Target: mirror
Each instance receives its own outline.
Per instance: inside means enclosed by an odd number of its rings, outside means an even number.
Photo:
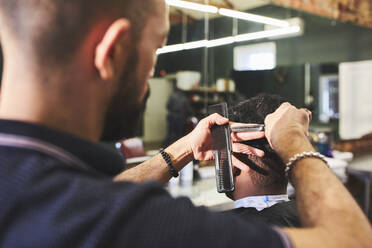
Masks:
[[[286,8],[271,4],[264,5],[245,10],[250,13],[283,20],[298,18],[303,24],[303,33],[295,35],[288,35],[265,39],[258,39],[208,48],[198,48],[163,54],[159,55],[159,60],[156,70],[156,76],[167,75],[182,71],[197,71],[202,73],[202,79],[199,86],[205,90],[206,97],[201,98],[205,103],[199,107],[203,109],[214,99],[233,103],[239,100],[253,96],[261,92],[268,92],[282,95],[298,107],[307,107],[313,111],[314,123],[321,126],[326,125],[338,130],[338,82],[339,64],[343,62],[371,60],[372,56],[372,30],[369,28],[339,21],[297,10]],[[243,34],[268,30],[267,25],[210,14],[207,23],[203,16],[194,16],[191,12],[178,9],[171,12],[174,20],[169,37],[168,45],[172,45],[206,39],[213,40]],[[264,70],[239,70],[234,64],[237,56],[236,47],[253,47],[265,43],[274,43],[275,68]],[[263,52],[257,49],[241,57],[251,58],[260,68],[262,62],[263,69],[272,54],[268,52]],[[220,98],[211,96],[213,91],[217,91],[219,79],[232,79],[235,84],[235,91],[230,93],[227,88],[223,90],[226,94]],[[176,19],[177,13],[187,14],[186,22],[185,17]],[[208,37],[204,34],[206,25],[208,29]],[[333,79],[327,83],[324,83],[326,79]],[[201,113],[206,113],[202,109]]]

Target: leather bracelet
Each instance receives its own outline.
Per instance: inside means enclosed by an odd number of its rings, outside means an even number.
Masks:
[[[306,158],[316,158],[322,160],[329,168],[329,166],[325,158],[327,158],[326,157],[318,152],[304,152],[296,154],[291,158],[290,158],[288,163],[286,165],[285,170],[285,174],[288,179],[289,177],[289,172],[298,161],[303,159]]]
[[[174,168],[173,164],[172,164],[170,155],[166,152],[165,152],[163,148],[161,148],[160,151],[159,151],[162,157],[165,161],[168,167],[169,167],[170,173],[174,178],[175,176],[175,178],[179,176],[179,175],[178,171]]]

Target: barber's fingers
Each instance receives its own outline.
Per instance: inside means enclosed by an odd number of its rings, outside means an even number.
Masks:
[[[203,127],[207,128],[211,128],[212,126],[216,124],[219,125],[223,125],[228,123],[228,119],[216,113],[215,113],[201,120],[200,124],[204,126]]]
[[[305,108],[301,108],[302,111],[306,112],[307,115],[310,121],[312,120],[312,112],[309,110]]]
[[[306,115],[307,119],[306,121],[309,123],[312,119],[312,112],[309,110],[305,108],[301,108],[300,110],[304,112],[305,112],[305,117]],[[304,131],[306,132],[306,136],[309,136],[309,130]]]
[[[249,167],[238,159],[233,155],[232,156],[232,162],[233,166],[241,170],[242,171],[247,172],[249,168]]]
[[[276,112],[278,115],[283,113],[287,111],[290,107],[291,108],[295,107],[288,102],[283,102],[285,103],[282,103],[279,107],[274,113]]]
[[[259,157],[263,157],[264,155],[264,151],[261,150],[241,143],[234,143],[233,142],[232,147],[233,152],[237,153],[241,153],[250,155],[254,155]]]
[[[309,124],[312,118],[312,114],[311,111],[305,108],[300,108],[302,109],[296,109],[298,113],[298,123],[299,123],[308,129]]]
[[[288,103],[283,103],[275,112],[266,116],[265,121],[265,133],[271,147],[276,151],[283,142],[283,138],[289,137],[293,134],[292,130],[302,131],[306,134],[308,134],[309,125],[312,115],[310,111],[306,109],[299,109],[295,107]]]
[[[231,138],[233,142],[236,142],[245,141],[259,139],[265,137],[265,132],[261,131],[256,131],[258,132],[240,132],[236,133],[232,132],[231,134]]]
[[[236,142],[243,141],[252,140],[256,139],[263,138],[265,135],[263,131],[258,131],[254,132],[233,132],[231,133],[231,137],[232,141]],[[240,127],[245,125],[247,124],[232,122],[230,122],[230,126],[231,128],[236,127]]]
[[[266,124],[274,123],[282,117],[288,121],[289,119],[296,118],[298,119],[299,116],[306,117],[308,121],[312,119],[312,112],[309,110],[305,108],[298,109],[294,106],[287,102],[286,102],[282,104],[281,105],[275,112],[270,114],[266,116],[265,121],[266,127],[270,127],[271,126]],[[287,117],[292,117],[288,119]]]

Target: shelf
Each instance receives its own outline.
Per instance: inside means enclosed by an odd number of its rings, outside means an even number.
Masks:
[[[216,94],[223,94],[221,95],[228,94],[235,94],[235,92],[223,91],[216,91],[216,89],[212,88],[196,88],[198,89],[186,90],[187,91],[183,90],[186,94],[203,94],[207,93]]]

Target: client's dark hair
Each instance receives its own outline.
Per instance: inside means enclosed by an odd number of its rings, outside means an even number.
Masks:
[[[261,158],[252,155],[236,154],[236,157],[252,169],[250,171],[253,184],[269,189],[275,189],[286,186],[288,182],[285,176],[284,171],[285,166],[280,158],[270,146],[266,138],[242,142],[243,143],[260,149],[265,152],[265,156]],[[277,95],[265,94],[261,94],[244,101],[233,107],[229,108],[229,117],[230,121],[244,123],[252,123],[263,124],[266,116],[274,112],[283,103],[287,101],[284,98]]]

